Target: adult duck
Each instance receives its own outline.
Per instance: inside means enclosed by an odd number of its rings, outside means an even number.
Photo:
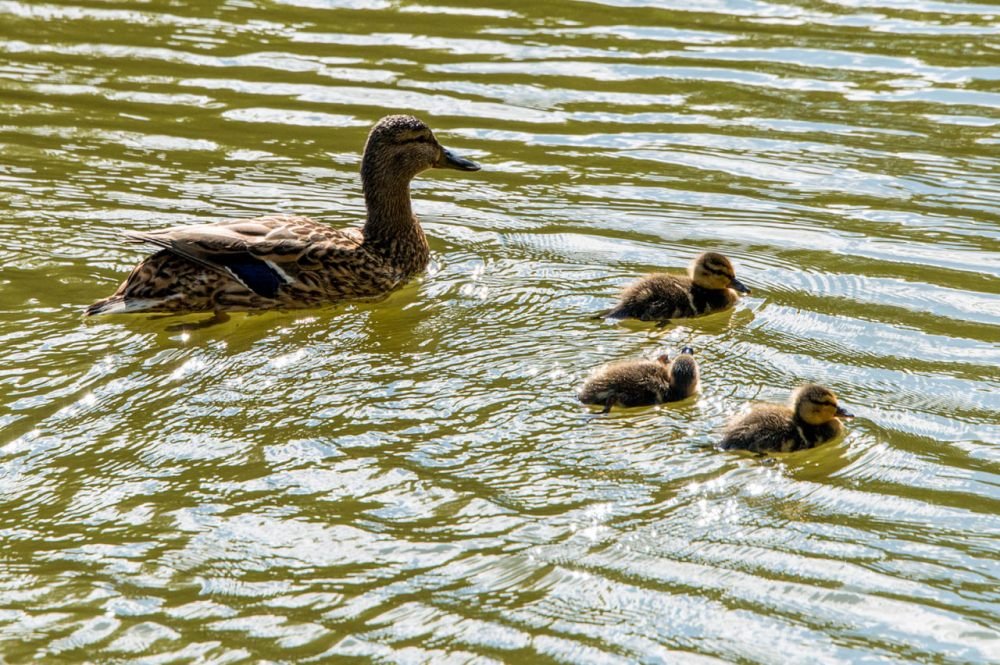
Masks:
[[[360,176],[368,215],[362,228],[335,229],[305,217],[284,215],[232,220],[146,232],[124,231],[126,241],[152,244],[162,249],[137,265],[115,294],[88,306],[86,316],[134,312],[198,312],[310,307],[328,301],[379,296],[426,268],[430,256],[426,237],[411,208],[409,185],[414,176],[433,167],[477,172],[481,166],[442,147],[426,124],[413,116],[399,115],[384,117],[371,130],[363,154]]]

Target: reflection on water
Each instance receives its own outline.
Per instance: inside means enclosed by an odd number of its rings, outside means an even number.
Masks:
[[[129,8],[69,0],[65,3],[0,2],[0,317],[0,494],[3,498],[0,649],[6,662],[487,662],[668,663],[883,662],[988,663],[1000,661],[998,596],[1000,317],[1000,98],[995,90],[1000,9],[971,3],[880,0],[821,2],[614,0],[457,6],[362,0],[145,4]],[[338,226],[358,224],[364,213],[357,170],[367,130],[382,114],[416,112],[450,145],[485,166],[477,175],[426,173],[411,188],[434,255],[429,273],[379,302],[234,316],[228,323],[198,328],[202,316],[82,320],[81,307],[113,290],[142,255],[116,232],[271,213],[308,214]],[[726,419],[754,399],[779,402],[806,380],[829,385],[856,417],[842,443],[764,463],[713,451]],[[593,320],[627,282],[653,270],[679,271],[707,248],[725,252],[753,292],[733,313],[663,326]],[[695,401],[596,417],[575,402],[575,388],[593,366],[686,346],[697,348],[703,389]]]

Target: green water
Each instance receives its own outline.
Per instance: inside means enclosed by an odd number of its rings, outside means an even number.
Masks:
[[[845,663],[997,663],[1000,652],[1000,6],[925,0],[705,0],[635,0],[422,4],[404,0],[246,0],[119,3],[86,0],[70,4],[0,1],[0,654],[5,663]],[[383,115],[404,112],[421,116],[444,144],[484,165],[481,173],[427,172],[413,183],[413,199],[433,251],[429,272],[378,303],[348,303],[312,310],[235,315],[228,323],[189,330],[205,316],[82,319],[82,307],[114,290],[146,250],[120,242],[118,232],[273,213],[306,214],[336,226],[359,225],[364,211],[357,171],[368,128]],[[855,415],[844,441],[767,464],[712,450],[728,417],[751,401],[780,401],[806,381],[829,385]],[[753,293],[730,314],[663,327],[592,320],[626,283],[653,270],[679,271],[708,248],[727,254]],[[687,344],[698,350],[703,391],[685,404],[594,415],[575,401],[575,390],[590,369],[606,362],[675,352]]]

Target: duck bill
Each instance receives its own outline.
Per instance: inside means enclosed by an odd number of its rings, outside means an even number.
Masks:
[[[849,419],[854,418],[854,415],[843,408],[838,406],[836,413],[837,417]]]
[[[751,290],[736,278],[733,278],[728,286],[728,288],[734,289],[736,291],[747,295],[751,294]]]
[[[441,147],[439,155],[433,166],[436,168],[443,168],[464,171],[477,171],[481,169],[480,165],[470,160],[460,157],[448,149]]]

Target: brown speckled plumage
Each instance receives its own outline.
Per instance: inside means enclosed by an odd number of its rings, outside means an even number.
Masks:
[[[87,315],[129,312],[175,312],[220,311],[307,307],[340,299],[380,296],[425,268],[429,260],[428,242],[411,208],[409,183],[416,174],[433,167],[478,171],[479,165],[458,157],[440,145],[427,125],[412,116],[388,116],[373,126],[366,144],[360,172],[368,215],[362,228],[335,229],[302,216],[281,215],[227,221],[146,232],[124,231],[126,241],[153,244],[163,249],[139,263],[115,294],[86,308]]]
[[[689,277],[658,273],[647,276],[628,286],[623,292],[617,306],[603,315],[607,318],[621,319],[630,318],[649,321],[699,317],[733,308],[738,299],[737,291],[750,294],[750,290],[736,279],[734,268],[728,258],[716,252],[707,252],[696,258],[689,268]]]
[[[578,394],[580,401],[586,404],[602,405],[606,414],[613,406],[630,407],[646,406],[685,399],[698,390],[699,377],[698,366],[690,347],[685,347],[677,358],[671,362],[666,354],[656,359],[646,359],[616,363],[597,368],[585,381]]]
[[[838,406],[836,396],[828,389],[814,384],[797,389],[792,395],[787,406],[771,404],[756,404],[745,413],[735,416],[727,426],[720,447],[725,450],[743,450],[760,453],[773,452],[790,452],[812,448],[837,438],[843,428],[837,417],[852,418],[851,414]]]

